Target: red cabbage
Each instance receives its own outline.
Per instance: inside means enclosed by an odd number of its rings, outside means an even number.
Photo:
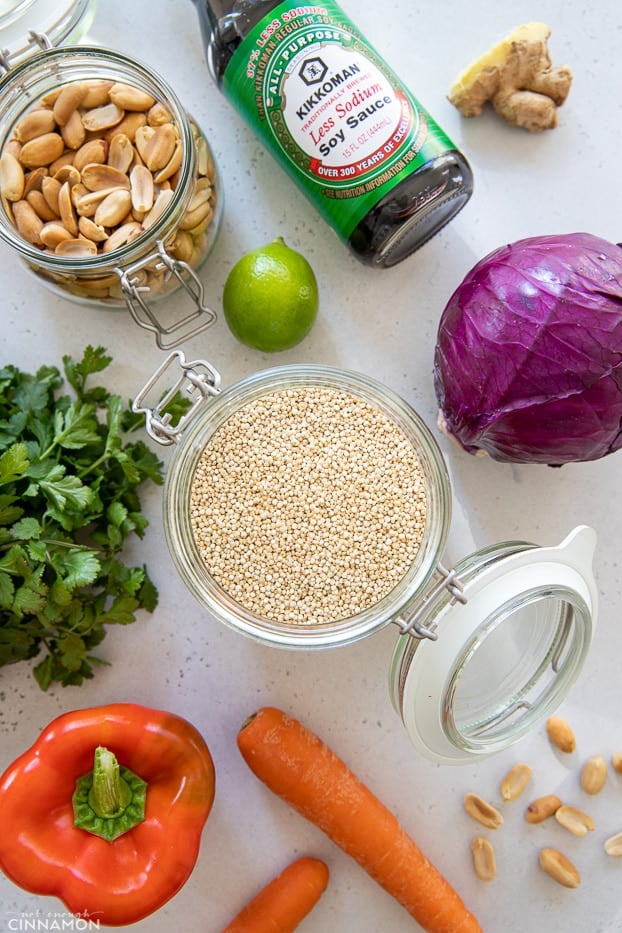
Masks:
[[[526,238],[493,251],[474,266],[451,297],[440,319],[434,363],[434,383],[439,406],[439,425],[469,452],[486,451],[494,460],[553,465],[598,459],[622,447],[622,244],[615,245],[588,233]]]

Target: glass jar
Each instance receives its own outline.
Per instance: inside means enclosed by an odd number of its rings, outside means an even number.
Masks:
[[[457,762],[492,753],[516,741],[560,703],[583,666],[592,637],[596,617],[597,593],[591,567],[596,535],[587,525],[575,529],[559,547],[542,547],[523,542],[511,542],[480,550],[447,570],[442,559],[451,522],[451,488],[442,452],[422,419],[403,399],[367,376],[318,365],[283,366],[257,373],[222,391],[218,372],[204,360],[187,363],[179,351],[170,355],[135,399],[134,410],[146,414],[148,434],[162,444],[177,445],[164,486],[163,517],[168,547],[177,570],[193,595],[212,615],[235,630],[266,645],[292,649],[324,649],[350,644],[393,623],[400,629],[389,678],[393,703],[416,746],[429,757],[443,762]],[[351,411],[350,399],[361,400],[398,428],[420,463],[427,504],[424,528],[417,552],[398,582],[376,602],[347,617],[316,623],[281,623],[250,610],[221,585],[210,568],[211,554],[204,553],[196,540],[191,516],[193,484],[202,455],[229,420],[257,403],[293,391],[319,389],[343,395],[343,410]],[[166,414],[166,406],[178,391],[194,402],[177,425]],[[236,475],[236,488],[258,483],[258,476]],[[161,382],[169,383],[175,366],[181,370],[168,394],[161,395]],[[272,451],[272,470],[278,471],[281,461]],[[358,415],[346,415],[360,432]],[[217,511],[207,512],[208,521],[219,521]],[[237,470],[238,465],[226,460],[226,469]],[[304,566],[302,576],[313,573],[311,566]],[[162,398],[154,407],[148,400]]]
[[[137,324],[154,332],[159,346],[166,350],[207,327],[216,315],[204,305],[203,287],[196,273],[209,254],[218,234],[222,213],[222,188],[209,142],[167,83],[143,64],[114,51],[86,46],[49,48],[23,60],[0,80],[1,122],[0,154],[13,148],[21,160],[24,147],[14,137],[33,105],[45,98],[47,110],[52,108],[56,93],[74,82],[83,86],[123,85],[144,93],[158,104],[157,110],[132,111],[132,105],[118,111],[129,118],[99,132],[87,129],[86,143],[95,137],[108,148],[117,130],[138,146],[136,132],[151,132],[165,122],[176,131],[176,172],[158,181],[165,171],[149,173],[154,187],[153,210],[136,213],[133,204],[126,217],[115,222],[133,232],[116,246],[111,214],[99,223],[104,240],[92,254],[62,252],[49,244],[48,220],[54,225],[53,236],[58,237],[56,218],[42,216],[48,232],[45,243],[37,225],[32,236],[27,224],[18,229],[17,203],[33,196],[29,193],[10,200],[3,196],[0,211],[0,236],[43,284],[67,298],[100,308],[128,307]],[[79,172],[64,164],[67,148],[63,154],[48,165],[25,167],[26,188],[33,175],[43,173],[69,186],[73,229],[71,243],[83,241],[83,212],[89,221],[93,219],[94,205],[82,206],[89,198],[78,201],[76,193],[83,188],[84,168]],[[169,295],[182,285],[191,297],[191,309],[175,310],[176,320],[158,320],[151,303]],[[145,129],[136,131],[137,120],[150,124]],[[129,199],[130,167],[125,172]],[[61,135],[64,126],[49,135]],[[96,199],[99,192],[88,191]],[[41,178],[32,187],[41,186]]]
[[[0,57],[0,69],[4,72],[31,55],[40,47],[43,36],[49,45],[64,46],[76,43],[82,38],[91,26],[96,10],[96,0],[2,0],[0,7],[0,33],[3,51]]]

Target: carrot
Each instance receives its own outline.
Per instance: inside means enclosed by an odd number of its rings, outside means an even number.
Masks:
[[[303,816],[321,829],[409,912],[422,928],[430,933],[482,933],[481,927],[449,883],[431,863],[400,825],[397,819],[321,739],[297,720],[272,707],[263,707],[248,719],[238,734],[238,746],[243,757],[255,775],[269,788]]]
[[[316,904],[326,887],[329,879],[329,869],[323,861],[309,857],[303,857],[291,863],[277,876],[270,881],[241,911],[227,926],[221,933],[292,933]]]

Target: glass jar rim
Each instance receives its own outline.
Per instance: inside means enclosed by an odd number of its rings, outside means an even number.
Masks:
[[[168,229],[172,218],[176,217],[188,195],[188,185],[194,174],[196,155],[194,150],[191,127],[185,110],[176,93],[164,78],[152,71],[148,65],[115,50],[89,45],[77,45],[72,47],[46,49],[21,62],[0,78],[0,99],[5,101],[5,115],[10,100],[15,107],[18,94],[23,92],[26,78],[42,68],[41,79],[53,76],[56,87],[63,68],[87,68],[93,80],[100,80],[106,74],[94,70],[99,67],[109,70],[111,75],[116,69],[132,76],[142,85],[146,85],[157,99],[162,99],[170,109],[181,137],[183,155],[179,180],[172,197],[161,214],[152,225],[129,242],[109,252],[83,257],[68,257],[46,252],[29,243],[19,235],[4,213],[0,210],[0,237],[18,252],[20,258],[59,274],[92,274],[130,263],[133,258],[143,255]],[[12,127],[5,119],[4,138],[0,140],[0,153]]]
[[[292,364],[261,371],[245,378],[215,396],[184,433],[167,473],[163,498],[164,525],[169,551],[181,577],[200,603],[228,626],[262,643],[283,648],[323,648],[352,643],[384,627],[394,620],[399,610],[432,575],[445,544],[451,518],[451,493],[449,477],[441,451],[427,426],[418,414],[402,397],[368,376],[319,364]],[[424,469],[429,500],[425,534],[416,559],[400,581],[385,597],[356,615],[338,621],[314,624],[279,624],[257,617],[232,600],[212,578],[199,554],[189,523],[189,490],[198,460],[210,437],[229,416],[255,398],[297,386],[327,387],[350,393],[376,407],[393,420],[407,436]]]

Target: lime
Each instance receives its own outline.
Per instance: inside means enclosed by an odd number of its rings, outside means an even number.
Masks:
[[[318,303],[318,289],[316,277],[309,263],[301,254],[287,246],[281,236],[266,245],[250,252],[236,262],[226,280],[223,296],[224,316],[234,336],[242,343],[265,352],[281,351],[297,345],[309,332],[317,315]]]

